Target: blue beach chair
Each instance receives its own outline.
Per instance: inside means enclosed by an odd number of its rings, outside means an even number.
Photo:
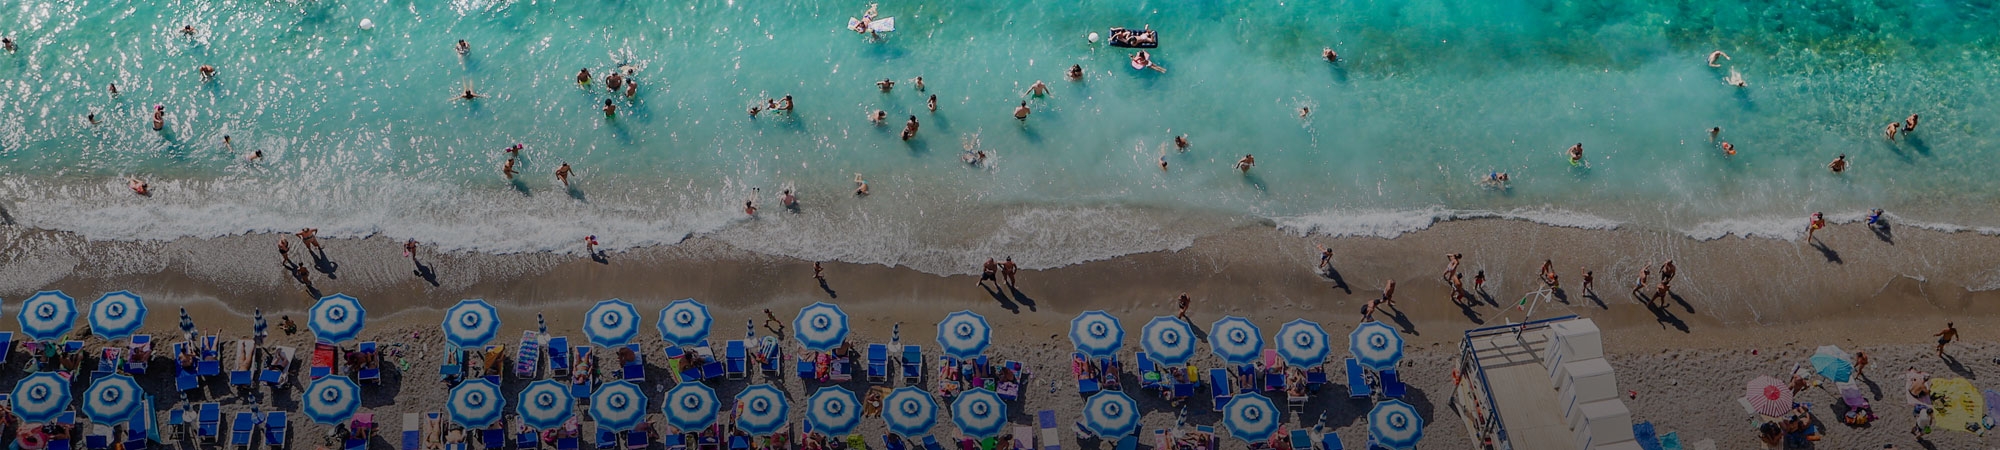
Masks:
[[[1372,397],[1373,393],[1372,387],[1368,381],[1364,370],[1356,359],[1349,358],[1345,360],[1347,380],[1350,393],[1350,398],[1367,398]]]
[[[1380,372],[1380,380],[1382,387],[1383,393],[1386,397],[1393,398],[1401,398],[1406,394],[1407,388],[1406,384],[1400,381],[1399,375],[1397,371],[1393,370],[1385,370]]]

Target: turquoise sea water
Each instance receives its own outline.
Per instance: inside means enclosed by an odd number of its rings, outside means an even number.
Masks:
[[[5,5],[0,30],[21,46],[0,57],[0,199],[21,226],[76,231],[96,239],[161,239],[320,227],[326,235],[410,237],[456,251],[576,251],[589,233],[613,248],[668,243],[703,233],[759,252],[960,272],[987,255],[1010,254],[1034,268],[1179,246],[1253,216],[1302,233],[1389,236],[1459,217],[1501,217],[1578,227],[1649,226],[1707,239],[1731,234],[1791,238],[1813,210],[1844,218],[1881,206],[1906,222],[1946,228],[2000,230],[1999,107],[2000,14],[1991,2],[1672,1],[946,1],[881,3],[899,29],[876,42],[841,29],[866,2],[641,1],[20,1]],[[1129,51],[1086,42],[1087,33],[1145,25],[1160,30],[1159,73],[1128,68]],[[612,120],[597,111],[609,92],[573,82],[581,67],[601,75],[631,66],[641,87]],[[1914,112],[1925,117],[1913,138],[1888,143],[1881,128]],[[790,93],[796,112],[748,117],[748,106]],[[525,144],[518,183],[500,176],[504,146]],[[799,190],[806,207],[795,215],[777,208],[777,190]],[[1474,180],[1494,170],[1513,174],[1511,190],[1485,189]],[[123,176],[142,176],[159,192],[144,199],[125,190]],[[564,189],[549,173],[565,161],[578,170],[574,189]],[[1706,139],[1714,125],[1741,153],[1727,158]],[[1855,162],[1848,175],[1830,175],[1822,165],[1843,152]],[[1578,141],[1587,148],[1584,167],[1571,167],[1562,151]],[[166,105],[168,129],[155,133],[148,122],[152,105]],[[959,162],[965,148],[994,154],[985,168]],[[741,214],[754,187],[765,211],[757,220]],[[910,114],[923,124],[917,140],[896,137]],[[1230,166],[1248,152],[1260,163],[1246,177]],[[488,98],[466,103],[451,98],[468,83]],[[856,172],[869,180],[874,196],[851,197]],[[1718,70],[1702,62],[1716,48],[1734,57]],[[1037,79],[1051,84],[1048,98],[1023,97]],[[1721,83],[1731,68],[1744,74],[1748,89]],[[1035,113],[1024,123],[1010,113],[1025,98]],[[1084,82],[1062,79],[1071,63],[1087,68]],[[451,47],[457,38],[471,41],[471,56],[461,59]],[[1169,139],[1184,132],[1194,147],[1176,153]],[[889,125],[870,124],[866,112],[887,110]],[[1318,59],[1328,45],[1343,55],[1338,65]],[[206,83],[195,69],[205,63],[220,71]],[[872,82],[897,79],[895,91],[883,94]]]

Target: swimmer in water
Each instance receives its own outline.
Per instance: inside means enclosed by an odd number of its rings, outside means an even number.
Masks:
[[[882,125],[885,124],[886,118],[886,111],[881,110],[877,110],[869,115],[870,121],[878,125]]]
[[[1153,63],[1148,52],[1141,50],[1134,54],[1131,59],[1134,66],[1141,68],[1154,68],[1158,66]]]
[[[212,81],[217,70],[212,65],[202,65],[198,67],[198,72],[201,74],[204,81]]]
[[[12,52],[16,51],[17,47],[15,43],[11,38],[5,37],[0,37],[0,48],[4,48],[5,51]]]
[[[611,99],[607,98],[604,102],[602,110],[607,118],[611,118],[616,116],[617,108],[613,103]]]
[[[517,163],[517,159],[510,157],[504,162],[502,171],[504,176],[508,179],[512,180],[518,172],[515,168]]]
[[[1481,183],[1490,187],[1499,188],[1505,188],[1510,178],[1508,173],[1500,172],[1492,172],[1482,178]]]
[[[165,114],[163,105],[156,105],[154,111],[152,118],[152,126],[155,131],[161,131],[164,127]]]
[[[555,170],[555,175],[566,187],[569,186],[569,177],[572,173],[571,166],[565,162],[560,165],[558,169]]]
[[[233,152],[233,144],[232,139],[230,135],[223,135],[223,142],[225,145],[225,147],[228,151]]]
[[[1309,117],[1311,111],[1310,107],[1302,107],[1298,109],[1298,117],[1302,119]]]
[[[922,76],[916,76],[913,80],[916,90],[921,91],[919,92],[925,91],[926,87]]]
[[[762,109],[761,109],[760,105],[753,104],[748,111],[749,116],[753,119],[755,119]]]
[[[1919,121],[1919,114],[1912,114],[1905,121],[1903,129],[1905,135],[1907,135],[1915,130]]]
[[[471,100],[479,98],[484,96],[475,93],[470,87],[466,87],[456,98],[460,100]]]
[[[1843,173],[1848,168],[1849,163],[1844,154],[1840,154],[1831,162],[1827,166],[1834,174]]]
[[[616,93],[622,89],[624,82],[624,77],[615,72],[605,76],[605,83],[607,87],[611,92]]]
[[[1814,236],[1816,231],[1825,227],[1826,223],[1822,212],[1815,212],[1810,216],[1806,240],[1810,241],[1814,240]]]
[[[1727,54],[1719,50],[1710,53],[1707,57],[1707,65],[1711,67],[1722,67],[1717,61],[1720,59],[1727,60],[1731,59]]]
[[[1179,151],[1184,152],[1189,148],[1190,144],[1186,134],[1184,134],[1174,137],[1174,143]]]
[[[1169,167],[1169,164],[1165,154],[1161,154],[1157,159],[1157,163],[1159,167],[1163,172],[1168,171]]]
[[[1721,130],[1721,127],[1712,127],[1708,132],[1710,141],[1715,142]]]
[[[1722,141],[1720,144],[1721,148],[1724,150],[1726,155],[1731,156],[1736,154],[1735,146],[1727,141]]]
[[[907,121],[906,126],[901,135],[901,140],[908,141],[914,137],[919,127],[919,123],[914,115],[911,115]]]
[[[594,235],[588,235],[585,239],[586,248],[587,252],[594,254],[597,253],[595,249],[599,244],[597,240]]]
[[[1899,131],[1901,131],[1902,122],[1893,122],[1888,124],[1885,129],[1886,139],[1890,141],[1894,141]]]
[[[1729,76],[1725,78],[1724,82],[1729,85],[1741,88],[1747,87],[1747,82],[1743,77],[1740,72],[1733,68],[1731,68]]]
[[[1084,73],[1079,63],[1078,65],[1072,65],[1072,67],[1067,70],[1066,75],[1067,78],[1073,81],[1080,81],[1083,77]]]
[[[1329,47],[1325,47],[1322,51],[1322,56],[1326,61],[1331,62],[1338,62],[1338,54],[1334,50]]]
[[[794,106],[792,95],[788,94],[781,98],[781,100],[777,109],[788,112],[792,111]]]
[[[895,84],[893,80],[886,78],[876,83],[880,89],[883,93],[891,92]]]
[[[503,150],[503,152],[511,157],[518,155],[520,150],[524,149],[524,145],[517,143]]]
[[[1240,171],[1245,173],[1252,168],[1255,164],[1254,156],[1247,154],[1236,163],[1236,168]]]
[[[626,81],[625,95],[628,99],[636,97],[636,91],[637,85],[636,81],[628,78]]]
[[[135,177],[128,177],[128,188],[138,195],[143,196],[150,196],[149,185],[145,182]]]
[[[977,166],[982,165],[988,155],[982,150],[965,152],[961,157],[962,162],[970,165]]]
[[[253,152],[248,156],[247,160],[253,162],[261,160],[264,155],[261,150],[253,150]]]
[[[464,56],[468,55],[470,50],[470,46],[468,42],[462,39],[457,40],[456,47],[456,51],[460,56]]]
[[[1014,117],[1024,122],[1031,112],[1026,101],[1022,101],[1018,107],[1014,111]]]
[[[581,69],[576,78],[577,85],[586,85],[592,82],[593,78],[587,68]]]
[[[753,217],[755,217],[757,213],[757,208],[754,203],[754,200],[746,200],[744,206],[746,215]]]
[[[115,83],[109,83],[108,87],[110,95],[114,96],[118,96],[120,93],[118,88]]]
[[[853,193],[858,196],[865,196],[870,194],[868,183],[863,178],[861,174],[856,173],[854,179],[857,186]]]
[[[1584,152],[1583,147],[1581,143],[1577,143],[1568,149],[1567,152],[1570,158],[1570,162],[1574,165],[1580,163],[1583,158]]]
[[[1049,87],[1043,82],[1039,80],[1030,87],[1028,93],[1031,95],[1037,97],[1043,97],[1049,95]]]
[[[94,112],[87,114],[86,118],[89,124],[96,125],[100,123],[99,119],[98,119],[96,114]]]
[[[937,110],[937,96],[933,94],[929,96],[926,105],[929,111],[934,112]]]
[[[780,198],[782,207],[795,211],[799,210],[799,206],[797,198],[790,189],[784,189]]]

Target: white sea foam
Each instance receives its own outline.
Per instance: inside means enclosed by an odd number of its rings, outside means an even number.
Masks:
[[[1732,236],[1743,238],[1758,238],[1784,240],[1795,240],[1804,238],[1809,219],[1805,216],[1793,217],[1768,217],[1728,219],[1703,222],[1681,230],[1688,237],[1703,241],[1714,240]],[[1967,226],[1947,223],[1908,220],[1893,213],[1884,213],[1885,219],[1891,228],[1914,228],[1949,233],[1976,233],[1984,235],[2000,235],[2000,228]],[[1825,219],[1830,224],[1866,223],[1868,211],[1825,213]]]
[[[1438,223],[1459,220],[1488,219],[1517,220],[1559,227],[1606,230],[1619,228],[1622,222],[1589,214],[1550,208],[1525,208],[1501,212],[1477,210],[1455,210],[1433,206],[1425,209],[1401,210],[1339,210],[1299,216],[1273,218],[1278,228],[1296,234],[1307,234],[1337,237],[1365,237],[1394,238],[1407,233],[1425,230]]]

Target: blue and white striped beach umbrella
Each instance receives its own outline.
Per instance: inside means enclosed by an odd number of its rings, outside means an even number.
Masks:
[[[1221,358],[1228,364],[1250,364],[1255,362],[1263,348],[1264,342],[1260,331],[1256,325],[1247,319],[1234,316],[1227,316],[1213,323],[1208,335],[1208,340],[1212,353]]]
[[[105,294],[93,302],[87,317],[93,334],[108,340],[127,338],[136,333],[142,326],[147,313],[147,309],[142,299],[138,296],[122,290]]]
[[[1140,423],[1141,413],[1136,402],[1121,391],[1104,390],[1098,392],[1087,399],[1082,412],[1084,426],[1097,435],[1109,441],[1115,441],[1122,437],[1136,433]]]
[[[261,311],[261,308],[253,308],[253,334],[257,337],[263,337],[267,335],[267,331],[268,325]]]
[[[818,351],[830,351],[844,342],[848,332],[848,317],[838,306],[817,302],[802,309],[793,324],[794,337],[808,349]]]
[[[657,326],[663,338],[668,344],[678,346],[693,346],[707,340],[711,331],[712,318],[706,306],[693,299],[681,299],[673,302],[661,309]]]
[[[504,412],[504,397],[498,385],[482,378],[473,378],[454,387],[450,390],[445,408],[452,422],[468,428],[485,428],[501,418]]]
[[[969,389],[960,394],[952,405],[953,420],[963,434],[976,438],[992,437],[1000,433],[1007,423],[1007,407],[1003,400],[993,391],[982,389]]]
[[[192,335],[195,329],[195,324],[185,309],[185,307],[181,307],[179,310],[179,326],[183,333]]]
[[[808,400],[806,418],[816,432],[835,437],[852,434],[861,422],[862,408],[855,394],[847,389],[837,386],[820,387]]]
[[[896,389],[884,398],[882,416],[889,431],[906,438],[915,438],[929,434],[938,421],[938,404],[929,392],[916,387],[905,386]]]
[[[115,424],[127,422],[142,409],[144,402],[144,391],[137,381],[129,376],[120,373],[99,378],[85,391],[81,407],[83,414],[93,422],[101,424]]]
[[[635,427],[644,419],[648,400],[638,385],[622,380],[602,384],[590,397],[589,414],[597,423],[600,428],[616,431],[628,431]]]
[[[337,344],[356,339],[364,326],[366,311],[355,298],[344,294],[337,294],[321,298],[309,311],[308,327],[320,342]]]
[[[1300,319],[1296,319],[1281,326],[1275,337],[1276,350],[1289,366],[1301,368],[1309,368],[1322,365],[1330,353],[1329,336],[1318,323]]]
[[[22,423],[45,423],[53,420],[69,407],[71,400],[70,381],[56,372],[36,372],[18,381],[10,395],[12,411]]]
[[[61,338],[73,328],[77,313],[74,299],[60,291],[43,291],[35,294],[22,303],[17,317],[23,333],[34,340],[56,340]]]
[[[312,381],[302,394],[302,413],[315,423],[334,425],[347,421],[358,411],[360,404],[360,388],[352,379],[342,375],[331,375]]]
[[[938,323],[938,340],[945,354],[962,359],[969,359],[977,357],[987,349],[991,342],[991,327],[983,316],[966,310],[952,313]]]
[[[1123,345],[1124,331],[1118,319],[1103,311],[1095,310],[1084,312],[1071,321],[1069,337],[1076,349],[1089,357],[1114,357]]]
[[[789,404],[783,392],[768,384],[752,385],[735,396],[736,427],[753,436],[766,436],[774,434],[782,430],[788,422]]]
[[[718,398],[714,390],[700,383],[679,383],[665,394],[665,401],[663,412],[668,424],[681,431],[697,431],[705,429],[716,422],[721,406]]]
[[[1380,322],[1370,322],[1362,324],[1350,333],[1350,351],[1360,364],[1376,371],[1393,369],[1403,356],[1403,340],[1395,330]]]
[[[1279,412],[1271,400],[1258,393],[1239,393],[1225,404],[1223,422],[1231,435],[1250,443],[1264,443],[1279,427]]]
[[[573,416],[575,401],[566,384],[555,380],[545,379],[531,383],[520,392],[516,411],[526,426],[540,430],[551,430],[561,426]]]
[[[1374,445],[1394,450],[1404,450],[1413,449],[1422,437],[1422,423],[1421,418],[1413,406],[1398,400],[1391,399],[1385,401],[1377,402],[1368,414],[1368,428]]]
[[[1175,366],[1184,365],[1195,354],[1197,339],[1190,324],[1175,317],[1160,316],[1151,320],[1142,328],[1141,343],[1153,361],[1166,366]]]
[[[466,299],[460,301],[446,311],[441,327],[447,341],[456,346],[463,348],[482,348],[497,336],[501,323],[496,308],[482,299]]]
[[[583,332],[591,343],[607,348],[616,348],[626,344],[637,335],[640,325],[640,315],[631,304],[615,298],[601,301],[595,304],[586,314]]]

